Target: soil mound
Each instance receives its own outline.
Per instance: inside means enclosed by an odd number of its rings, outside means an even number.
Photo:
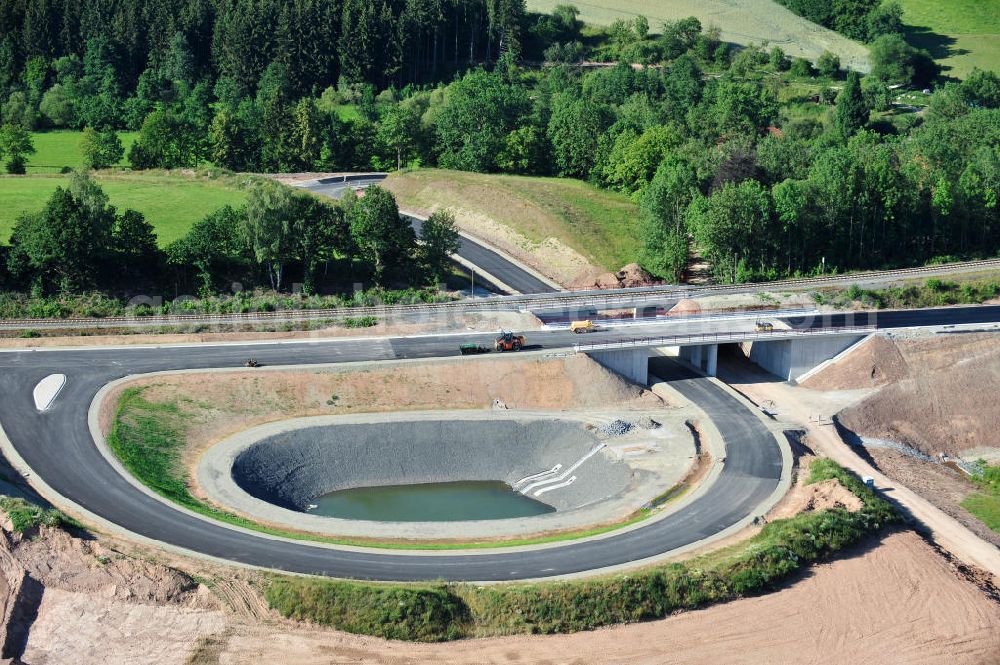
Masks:
[[[794,499],[786,506],[790,515],[806,512],[814,512],[836,508],[856,512],[862,508],[862,502],[835,479],[831,479],[803,486],[795,495]]]
[[[701,306],[694,300],[685,298],[679,301],[668,311],[668,315],[691,315],[699,313],[702,311]]]
[[[908,374],[907,363],[897,346],[892,340],[878,335],[873,335],[859,344],[847,355],[838,362],[830,364],[800,384],[804,387],[821,391],[844,390],[878,387],[904,379]]]
[[[630,263],[617,272],[610,272],[599,275],[591,284],[574,284],[575,287],[584,288],[609,289],[628,288],[647,286],[658,283],[653,276],[636,263]]]

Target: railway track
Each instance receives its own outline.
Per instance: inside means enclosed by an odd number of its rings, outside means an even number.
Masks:
[[[589,308],[625,308],[654,305],[675,299],[757,292],[761,290],[798,290],[835,287],[849,284],[870,285],[908,279],[923,278],[1000,269],[1000,258],[930,266],[748,284],[691,286],[669,285],[621,289],[504,296],[464,299],[444,302],[352,307],[218,313],[182,313],[162,315],[131,315],[111,317],[49,318],[28,318],[0,320],[0,330],[51,329],[96,329],[198,325],[227,325],[308,322],[372,316],[379,318],[417,316],[445,316],[450,313],[513,311],[580,311]]]

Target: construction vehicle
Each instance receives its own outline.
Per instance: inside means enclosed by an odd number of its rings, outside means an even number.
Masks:
[[[525,336],[517,335],[510,331],[502,330],[495,340],[494,345],[495,350],[499,352],[510,351],[519,351],[525,344]]]
[[[759,320],[755,321],[755,332],[773,332],[774,328],[772,323]]]
[[[597,331],[597,326],[595,326],[592,320],[583,320],[579,321],[572,321],[570,325],[570,331],[574,333],[579,334]]]
[[[261,366],[260,362],[255,358],[251,357],[244,362],[244,366],[250,368],[256,368]]]

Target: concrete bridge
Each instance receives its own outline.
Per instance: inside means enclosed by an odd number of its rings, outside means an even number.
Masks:
[[[875,324],[794,328],[779,328],[763,331],[720,331],[657,337],[624,338],[619,340],[574,344],[574,352],[585,353],[602,365],[642,385],[648,383],[648,363],[651,350],[677,347],[679,357],[710,376],[716,376],[719,344],[737,344],[750,360],[787,381],[793,379],[835,356],[878,329]]]

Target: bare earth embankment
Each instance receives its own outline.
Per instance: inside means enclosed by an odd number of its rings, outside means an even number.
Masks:
[[[877,547],[859,548],[846,557],[817,566],[779,592],[673,616],[663,620],[569,635],[481,639],[438,645],[399,643],[310,628],[236,626],[198,662],[240,665],[262,662],[292,662],[303,665],[356,664],[415,665],[434,662],[440,665],[479,664],[604,664],[639,665],[743,663],[749,664],[802,663],[840,665],[847,662],[984,664],[1000,647],[1000,605],[986,597],[914,533],[900,532],[888,535]]]
[[[973,461],[981,455],[992,456],[1000,452],[1000,409],[996,405],[996,396],[1000,391],[1000,336],[987,334],[955,334],[907,338],[874,337],[838,362],[809,378],[803,385],[814,390],[834,390],[871,387],[877,391],[839,413],[841,424],[859,436],[898,442],[940,461],[940,454]],[[862,449],[880,471],[924,497],[983,539],[1000,547],[1000,534],[990,529],[960,504],[978,488],[956,467],[931,461],[883,445],[867,445]]]
[[[89,663],[184,665],[199,639],[223,631],[227,622],[221,603],[208,589],[177,569],[151,560],[126,554],[127,549],[102,541],[78,538],[56,527],[35,527],[23,533],[12,533],[9,521],[0,534],[0,603],[5,607],[2,657],[21,658],[15,662],[36,664]]]
[[[839,369],[846,375],[852,374],[861,381],[875,373],[886,385],[876,393],[841,413],[841,422],[857,434],[905,443],[929,455],[943,453],[959,457],[967,449],[998,444],[997,435],[1000,430],[1000,410],[990,398],[1000,393],[1000,336],[986,334],[982,335],[953,335],[880,341],[876,359],[848,358],[849,364]]]

